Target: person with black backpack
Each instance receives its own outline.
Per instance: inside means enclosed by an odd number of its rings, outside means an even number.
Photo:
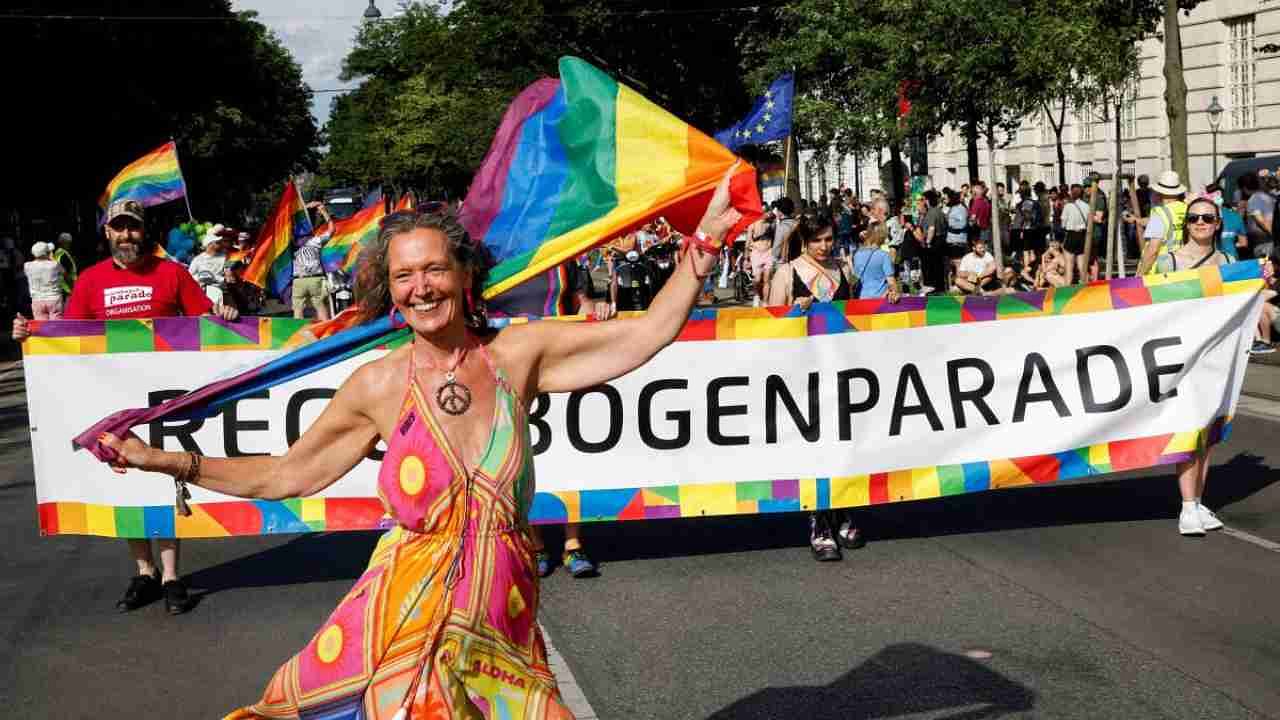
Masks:
[[[1016,256],[1021,253],[1021,265],[1029,268],[1044,250],[1042,234],[1040,232],[1044,225],[1042,207],[1038,197],[1034,194],[1028,181],[1022,181],[1019,188],[1017,201],[1014,207],[1011,225],[1011,235],[1010,252]]]

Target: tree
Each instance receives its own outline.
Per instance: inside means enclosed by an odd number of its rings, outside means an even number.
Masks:
[[[670,111],[709,132],[733,122],[738,107],[745,113],[749,100],[739,74],[738,36],[755,16],[731,0],[699,3],[695,9],[652,0],[629,3],[622,8],[602,0],[470,0],[448,4],[407,3],[400,15],[360,27],[355,47],[344,62],[344,80],[360,82],[359,90],[336,100],[326,132],[330,148],[321,166],[327,183],[410,185],[453,196],[464,193],[511,98],[538,77],[555,76],[558,57],[571,54],[586,59]],[[645,42],[620,42],[617,38],[639,38]],[[672,52],[654,52],[658,43]]]
[[[229,0],[134,0],[126,4],[110,0],[50,0],[33,9],[13,9],[0,24],[0,42],[6,67],[24,69],[9,73],[7,95],[21,103],[6,114],[10,167],[23,170],[4,174],[2,206],[20,208],[19,216],[39,215],[64,224],[79,216],[82,242],[90,235],[97,198],[113,175],[138,156],[175,137],[195,213],[233,223],[250,208],[253,193],[295,171],[314,165],[318,132],[309,110],[311,92],[302,81],[300,69],[274,36],[249,13],[233,14]],[[156,216],[186,214],[181,202],[157,208]]]

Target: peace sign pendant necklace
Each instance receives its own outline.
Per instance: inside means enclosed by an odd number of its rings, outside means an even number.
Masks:
[[[437,404],[444,412],[452,416],[456,416],[466,413],[470,408],[472,401],[472,394],[468,386],[457,381],[456,370],[465,357],[469,348],[469,344],[461,349],[445,372],[445,382],[437,388],[435,396]],[[427,366],[433,369],[440,369],[427,361]]]

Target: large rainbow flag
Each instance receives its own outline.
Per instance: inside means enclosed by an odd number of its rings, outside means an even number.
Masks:
[[[345,220],[334,221],[332,235],[320,252],[322,263],[326,272],[341,271],[350,272],[356,262],[363,247],[377,235],[382,218],[386,215],[384,202],[379,201],[361,210]]]
[[[523,90],[508,109],[493,142],[464,202],[461,219],[473,239],[484,241],[498,261],[490,276],[486,298],[499,294],[661,214],[682,231],[693,232],[718,182],[737,158],[723,146],[581,59],[566,56],[559,61],[560,79],[541,79]],[[743,162],[731,183],[732,203],[744,216],[734,235],[760,215],[761,206],[753,167]]]
[[[272,213],[260,231],[250,265],[243,274],[244,280],[268,290],[275,296],[283,300],[293,278],[293,248],[296,241],[314,233],[301,195],[291,179],[286,185]]]
[[[186,196],[185,184],[179,165],[175,141],[169,141],[126,166],[110,181],[98,201],[99,207],[104,210],[114,201],[125,199],[136,200],[145,207],[157,205]]]

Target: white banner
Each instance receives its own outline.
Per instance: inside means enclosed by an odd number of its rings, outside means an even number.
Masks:
[[[533,515],[543,521],[610,519],[834,507],[950,494],[959,476],[964,491],[1043,481],[1177,460],[1205,439],[1202,432],[1234,414],[1260,301],[1257,293],[1241,293],[1097,312],[777,339],[740,339],[674,343],[638,371],[598,388],[534,399],[530,415],[539,495]],[[124,408],[147,406],[272,358],[284,351],[124,353],[27,355],[25,362],[38,499],[46,532],[166,535],[168,520],[156,526],[151,515],[171,509],[174,489],[169,477],[139,473],[116,475],[86,452],[73,452],[70,439],[99,418]],[[137,429],[141,438],[166,449],[193,449],[212,456],[282,452],[319,414],[332,393],[371,353],[239,401],[206,421],[159,423]],[[366,527],[369,519],[321,517],[313,499],[291,508],[301,524],[271,521],[255,532]],[[377,463],[368,459],[319,497],[374,500]],[[193,503],[214,506],[233,499],[193,487]],[[142,526],[111,508],[148,508]],[[183,533],[180,520],[177,534],[225,534],[208,525]],[[1146,460],[1106,458],[1133,450]]]

